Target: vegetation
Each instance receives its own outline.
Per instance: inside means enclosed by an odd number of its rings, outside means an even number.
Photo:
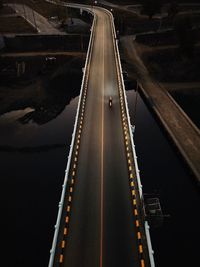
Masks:
[[[26,20],[21,17],[0,17],[0,33],[32,33],[36,33],[36,31]]]
[[[143,6],[142,13],[145,14],[149,16],[149,19],[152,19],[155,14],[160,12],[161,8],[162,8],[163,2],[162,0],[143,0],[142,3]]]
[[[188,57],[189,57],[193,56],[195,41],[195,37],[192,22],[192,18],[190,14],[183,14],[185,15],[181,15],[177,16],[174,22],[174,27],[179,44],[180,50],[182,54]]]
[[[174,18],[177,14],[179,10],[178,9],[178,4],[176,2],[172,2],[169,6],[168,11],[167,9],[168,14],[168,18],[173,19],[174,19]]]

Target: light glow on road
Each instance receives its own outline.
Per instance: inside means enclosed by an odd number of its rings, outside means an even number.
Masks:
[[[128,171],[130,180],[128,178],[128,182],[130,189],[131,201],[131,205],[133,205],[132,214],[134,217],[134,227],[136,226],[138,246],[138,253],[143,254],[143,250],[138,212],[139,209],[137,205],[138,200],[136,195],[138,188],[134,185],[138,183],[133,181],[135,175],[135,171],[131,144],[130,139],[131,134],[129,131],[126,106],[125,105],[122,82],[122,76],[120,71],[118,53],[117,55],[113,28],[112,27],[113,40],[113,44],[116,63],[116,68],[118,83],[118,91],[122,125],[124,142],[124,147],[126,151]],[[83,90],[80,109],[79,114],[79,119],[77,127],[76,140],[74,147],[74,151],[75,155],[72,159],[71,167],[72,165],[71,174],[71,185],[67,188],[69,188],[69,194],[66,212],[65,223],[63,235],[63,238],[60,245],[62,249],[59,259],[59,263],[63,263],[64,257],[64,253],[63,249],[65,248],[70,218],[71,206],[75,183],[75,176],[77,176],[77,172],[78,162],[80,147],[82,145],[81,136],[84,129],[84,120],[85,108],[87,100],[87,95],[88,85],[90,66],[91,54],[89,59],[88,64],[85,68],[85,80],[83,83]],[[101,165],[100,198],[101,196],[100,205],[100,260],[100,267],[104,266],[103,265],[103,223],[104,217],[103,208],[104,186],[104,105],[105,101],[104,88],[105,87],[104,80],[104,68],[102,71],[103,75],[102,84],[102,105],[101,109],[102,113],[101,138]],[[105,37],[104,26],[102,27],[103,33],[102,32],[103,52],[103,67],[104,65],[104,57],[105,59],[104,50],[104,35]],[[140,254],[140,261],[141,267],[144,267],[144,260]]]

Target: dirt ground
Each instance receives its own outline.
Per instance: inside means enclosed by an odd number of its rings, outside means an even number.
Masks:
[[[0,17],[2,15],[6,15],[15,14],[15,11],[11,8],[7,6],[3,6],[0,10]]]
[[[136,43],[135,42],[135,47],[138,53],[142,59],[148,70],[151,76],[155,79],[161,82],[192,82],[196,81],[196,82],[200,81],[200,71],[199,67],[200,61],[200,44],[195,45],[194,54],[192,57],[186,57],[181,55],[178,45],[167,46],[153,47],[146,46]]]
[[[4,34],[13,33],[35,33],[37,32],[24,18],[17,16],[13,16],[15,17],[0,17],[0,33]]]

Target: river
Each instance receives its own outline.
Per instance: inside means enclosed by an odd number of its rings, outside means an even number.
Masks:
[[[24,109],[10,111],[0,116],[0,155],[1,161],[0,170],[2,199],[1,204],[1,228],[2,232],[1,239],[4,249],[1,260],[5,262],[4,266],[28,267],[47,267],[57,213],[58,207],[71,139],[78,100],[76,96],[66,105],[63,111],[46,123],[39,124],[32,120],[25,123],[18,119],[34,111],[34,107],[28,107]],[[192,177],[175,150],[158,124],[147,108],[142,99],[138,97],[136,120],[136,130],[134,136],[144,193],[155,193],[159,194],[163,212],[171,217],[166,219],[161,229],[151,229],[152,242],[155,255],[156,266],[162,267],[177,266],[185,267],[196,265],[199,260],[198,251],[198,240],[200,220],[198,212],[199,208],[199,193],[193,182]],[[135,91],[127,91],[131,120],[134,119]]]

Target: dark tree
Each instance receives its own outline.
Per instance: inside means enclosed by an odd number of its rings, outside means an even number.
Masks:
[[[154,14],[159,13],[163,4],[162,0],[143,0],[143,6],[142,13],[148,15],[150,20],[151,18],[152,20],[153,15],[156,15]]]
[[[0,8],[3,8],[3,0],[0,0]]]
[[[178,12],[178,4],[175,2],[171,2],[171,5],[170,3],[167,13],[168,11],[168,18],[173,19],[174,19],[174,18]]]
[[[193,27],[192,19],[191,15],[187,14],[183,15],[180,15],[175,18],[174,24],[174,28],[179,44],[180,50],[182,54],[189,57],[193,56],[195,41],[195,37]]]

